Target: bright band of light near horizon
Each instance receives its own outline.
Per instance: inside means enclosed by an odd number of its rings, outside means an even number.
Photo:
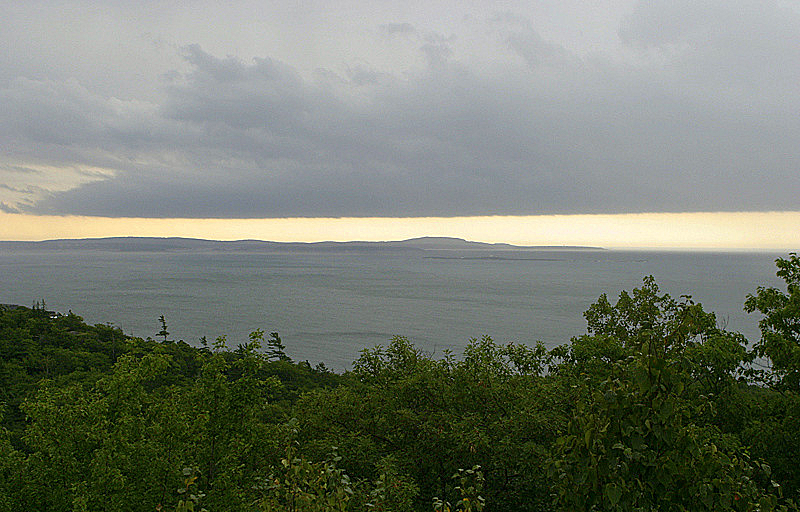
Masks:
[[[71,216],[43,216],[0,213],[0,240],[32,241],[63,238],[86,238],[124,236],[181,237],[223,240],[257,239],[284,242],[347,241],[357,240],[370,241],[398,240],[426,236],[447,236],[492,243],[503,242],[518,245],[565,245],[598,246],[608,248],[727,249],[795,251],[800,248],[800,211],[785,212],[710,212],[564,215],[388,218],[377,217],[351,218],[197,219],[191,218],[122,218]]]

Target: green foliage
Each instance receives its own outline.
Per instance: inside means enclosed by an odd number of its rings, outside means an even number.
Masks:
[[[164,344],[126,337],[109,326],[87,326],[76,316],[45,316],[24,307],[0,311],[0,331],[5,335],[1,362],[18,369],[16,375],[6,371],[7,378],[18,377],[3,390],[13,399],[22,422],[5,422],[13,431],[0,430],[0,504],[9,501],[13,509],[56,510],[140,510],[167,509],[176,488],[182,486],[175,469],[188,466],[200,468],[196,481],[207,495],[202,505],[212,508],[236,508],[252,501],[251,483],[280,455],[279,424],[288,412],[273,405],[272,398],[283,391],[272,365],[260,351],[261,338],[257,332],[234,352],[226,350],[224,339],[216,341],[214,350],[199,350],[181,342]],[[47,380],[28,360],[54,347],[82,361],[99,361],[91,371],[56,367]],[[283,361],[296,369],[295,393],[317,386],[315,370]],[[197,502],[184,499],[182,507],[197,507]],[[326,374],[326,382],[336,379]],[[10,444],[16,438],[17,449]]]
[[[296,408],[309,449],[316,449],[318,454],[331,445],[338,446],[349,474],[360,479],[374,479],[376,463],[390,455],[403,472],[411,477],[421,491],[415,505],[419,511],[429,506],[431,496],[447,496],[454,490],[451,476],[461,468],[482,465],[487,483],[487,500],[496,504],[495,510],[534,509],[543,507],[549,499],[546,471],[547,449],[564,419],[561,411],[565,408],[556,386],[551,386],[544,376],[550,356],[541,345],[530,348],[523,345],[497,345],[488,337],[471,341],[460,361],[449,355],[437,360],[417,349],[404,338],[396,337],[389,346],[366,350],[354,364],[353,374],[359,380],[332,390],[320,390],[301,399]]]
[[[32,308],[0,306],[0,510],[112,510],[373,511],[390,512],[438,511],[663,510],[789,510],[800,493],[800,262],[795,255],[776,261],[788,291],[761,288],[746,300],[745,309],[762,312],[762,337],[750,351],[744,336],[717,327],[715,317],[685,295],[677,300],[661,292],[652,277],[644,278],[643,287],[622,293],[613,305],[605,294],[586,311],[587,333],[549,351],[541,344],[498,344],[488,337],[470,340],[462,356],[432,357],[401,337],[363,352],[351,371],[339,376],[324,367],[292,362],[278,333],[253,332],[247,341],[230,350],[224,337],[198,347],[168,340],[166,321],[160,317],[163,342],[128,337],[111,325],[88,326],[77,315],[48,312],[43,301]],[[766,359],[772,364],[765,387],[754,367]]]
[[[201,501],[206,495],[196,489],[196,485],[198,477],[198,468],[187,467],[182,470],[185,477],[184,486],[177,489],[177,493],[181,496],[175,508],[175,512],[207,512],[207,509],[201,507]],[[161,508],[157,506],[157,511]]]
[[[459,483],[454,490],[459,494],[459,498],[453,505],[449,502],[440,500],[437,496],[433,498],[433,510],[436,512],[453,512],[457,511],[470,512],[481,512],[484,508],[485,504],[485,500],[481,495],[485,481],[480,466],[475,465],[472,469],[465,470],[461,469],[451,477]]]
[[[372,484],[373,488],[369,493],[368,501],[360,509],[367,509],[377,512],[413,512],[413,505],[419,494],[419,487],[408,476],[400,473],[397,467],[397,462],[392,456],[381,459],[376,465],[376,469],[379,473],[378,477]]]
[[[22,475],[20,469],[24,459],[23,454],[14,449],[11,443],[8,430],[0,426],[0,512],[10,512],[16,509],[14,497],[16,491],[22,483]],[[2,404],[0,404],[0,421],[3,416]]]
[[[296,439],[297,432],[292,421],[290,424],[291,432],[284,456],[280,463],[259,487],[263,495],[259,501],[259,509],[269,512],[275,511],[298,512],[345,512],[348,508],[348,504],[355,493],[353,485],[345,472],[335,465],[342,459],[333,452],[328,460],[314,463],[299,453],[299,443]]]
[[[793,497],[797,501],[800,484],[800,397],[797,393],[779,392],[761,388],[753,388],[744,393],[739,393],[724,401],[719,401],[720,416],[724,416],[728,421],[719,426],[738,438],[743,446],[747,447],[752,457],[766,461],[772,469],[772,478],[780,483],[785,495]]]
[[[795,253],[791,253],[789,259],[777,258],[776,263],[778,268],[777,275],[786,282],[787,292],[785,293],[775,288],[758,287],[756,295],[748,295],[745,304],[745,311],[750,312],[758,311],[764,315],[759,324],[762,335],[760,340],[754,346],[757,356],[769,358],[772,363],[773,377],[772,382],[782,388],[796,392],[800,391],[800,260]]]
[[[287,429],[285,454],[267,477],[259,481],[255,488],[260,494],[255,504],[258,510],[269,511],[304,511],[335,512],[372,510],[378,512],[413,512],[412,503],[418,492],[417,487],[397,471],[393,460],[387,458],[376,465],[380,475],[373,483],[367,480],[353,481],[344,470],[336,465],[343,460],[334,450],[320,462],[314,462],[301,452],[296,419],[292,419],[285,425]]]
[[[590,334],[610,337],[619,341],[626,348],[651,352],[659,351],[663,353],[673,348],[681,348],[698,336],[703,338],[708,334],[716,331],[716,320],[714,314],[703,311],[702,306],[691,301],[690,296],[683,296],[681,301],[677,301],[667,294],[660,295],[658,287],[652,275],[644,278],[643,287],[633,290],[632,295],[623,290],[615,306],[610,304],[605,294],[601,295],[597,303],[592,305],[585,314]]]
[[[580,400],[565,433],[556,443],[550,473],[556,481],[556,506],[563,510],[780,510],[778,495],[771,493],[770,467],[750,459],[746,452],[724,437],[715,426],[701,423],[714,404],[707,392],[716,392],[735,383],[740,365],[747,359],[742,337],[716,329],[713,316],[686,298],[681,303],[659,293],[653,280],[647,277],[642,289],[634,290],[633,297],[624,292],[616,306],[611,306],[604,296],[586,312],[591,331],[599,335],[582,339],[565,364],[581,367],[587,365],[586,346],[596,339],[598,343],[597,352],[612,355],[598,387]],[[622,343],[618,346],[609,340],[609,335]],[[767,481],[767,488],[759,486],[758,481]],[[587,358],[591,369],[592,365],[596,358]]]
[[[674,361],[636,359],[618,370],[620,375],[604,382],[589,402],[580,404],[565,434],[556,444],[552,474],[557,482],[557,506],[564,510],[750,510],[757,506],[761,510],[776,510],[777,497],[758,488],[755,478],[769,479],[769,467],[750,460],[744,451],[720,449],[724,441],[715,429],[699,425],[691,421],[703,404],[686,399],[684,393],[687,383]]]

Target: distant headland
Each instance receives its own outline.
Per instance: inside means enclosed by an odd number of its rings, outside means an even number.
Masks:
[[[280,242],[256,240],[245,240],[227,241],[174,237],[110,237],[106,238],[61,239],[38,241],[0,241],[0,250],[11,251],[76,251],[145,252],[204,252],[208,251],[221,252],[366,252],[391,250],[396,251],[465,251],[495,252],[518,251],[605,251],[602,247],[579,246],[520,246],[504,243],[488,243],[471,241],[450,237],[422,237],[396,241],[354,241],[338,242],[334,241],[312,242]]]

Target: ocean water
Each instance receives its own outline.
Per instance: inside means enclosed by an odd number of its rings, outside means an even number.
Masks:
[[[470,338],[488,335],[500,342],[531,343],[540,340],[550,347],[568,342],[571,337],[587,332],[582,314],[604,292],[613,302],[620,291],[640,286],[644,275],[654,275],[662,290],[676,297],[687,293],[717,315],[720,324],[744,334],[752,341],[758,339],[758,316],[742,312],[743,299],[759,286],[782,286],[775,276],[774,259],[785,254],[749,253],[592,251],[554,251],[524,254],[524,259],[478,259],[455,253],[448,257],[430,257],[423,253],[306,253],[288,254],[159,252],[121,253],[87,251],[83,252],[0,252],[0,303],[29,305],[44,298],[50,310],[80,314],[88,323],[111,323],[136,336],[153,336],[160,330],[158,316],[165,315],[172,338],[198,345],[201,335],[211,340],[225,334],[231,346],[243,342],[254,329],[279,332],[291,357],[341,370],[349,367],[362,349],[389,342],[393,335],[404,335],[420,347],[437,355],[449,348],[458,355]]]

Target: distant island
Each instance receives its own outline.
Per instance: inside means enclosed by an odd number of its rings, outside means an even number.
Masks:
[[[387,250],[424,251],[478,251],[482,252],[531,251],[605,251],[600,247],[578,246],[518,246],[505,243],[484,243],[449,237],[422,237],[396,241],[359,241],[337,242],[333,241],[315,242],[278,242],[247,239],[249,240],[224,241],[175,237],[109,237],[107,238],[63,239],[39,241],[0,241],[0,250],[13,251],[41,250],[46,251],[81,250],[123,252],[173,252],[177,251],[198,252],[212,251],[219,252],[359,252]]]

